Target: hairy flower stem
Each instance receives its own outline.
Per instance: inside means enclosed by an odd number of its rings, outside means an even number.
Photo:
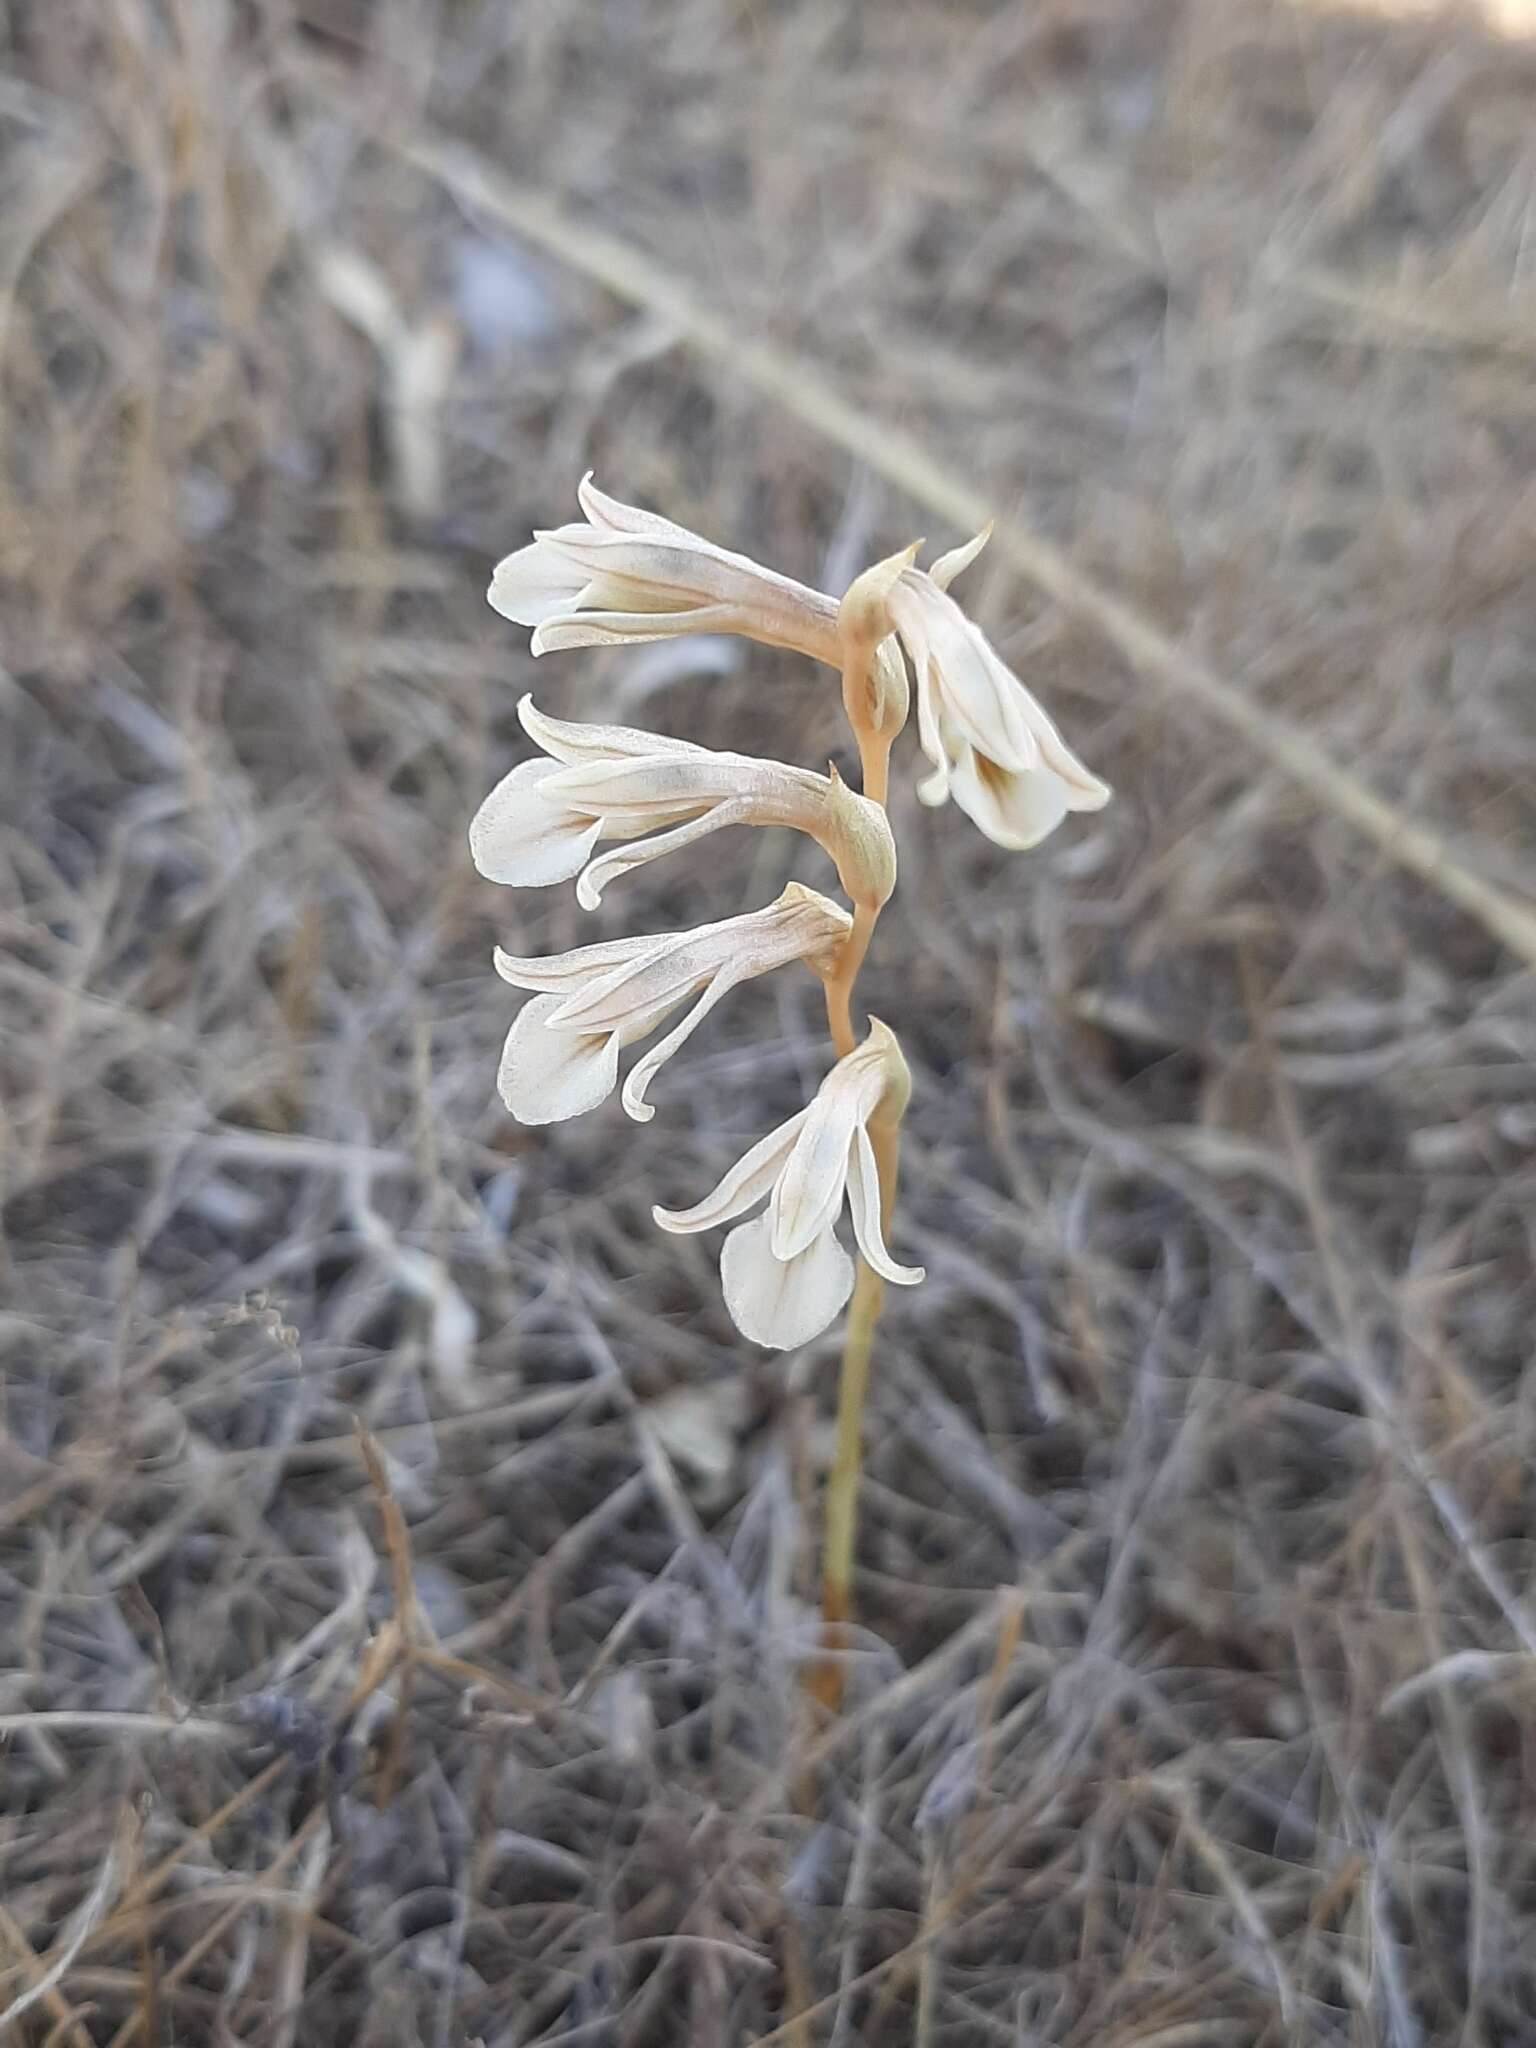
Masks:
[[[863,1424],[875,1334],[884,1303],[885,1283],[860,1257],[849,1309],[840,1369],[836,1442],[826,1495],[823,1549],[823,1611],[825,1656],[812,1675],[810,1692],[829,1713],[841,1709],[846,1673],[840,1656],[852,1610],[852,1583],[863,1438]],[[852,995],[879,913],[878,907],[860,907],[826,991],[828,1023],[839,1058],[853,1048]],[[868,1126],[878,1170],[882,1224],[889,1229],[897,1191],[900,1131],[907,1090],[892,1090]],[[859,731],[863,794],[884,807],[887,793],[890,738]]]

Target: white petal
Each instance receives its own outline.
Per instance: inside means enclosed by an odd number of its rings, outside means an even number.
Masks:
[[[947,590],[954,579],[974,561],[991,538],[994,523],[990,521],[971,541],[942,555],[933,562],[926,573],[941,590]]]
[[[927,670],[937,712],[957,729],[961,737],[1004,767],[1019,769],[1034,767],[1039,757],[1034,700],[964,611],[922,571],[905,571],[891,599],[892,616],[916,666]]]
[[[629,506],[607,496],[593,484],[589,473],[577,490],[580,503],[605,546],[624,540],[646,547],[644,574],[651,581],[672,584],[719,598],[731,597],[754,608],[783,608],[803,613],[805,631],[819,644],[835,635],[838,607],[834,599],[660,515]]]
[[[803,1109],[749,1149],[702,1201],[688,1210],[670,1211],[657,1206],[652,1216],[659,1227],[674,1234],[693,1234],[730,1221],[768,1193],[810,1110]]]
[[[566,551],[572,555],[579,553],[586,570],[598,586],[584,602],[600,608],[607,604],[610,591],[617,609],[691,609],[694,603],[721,595],[700,585],[703,566],[717,558],[731,560],[697,537],[677,528],[671,536],[578,530],[582,539]]]
[[[1058,730],[1038,706],[1041,729],[1038,735],[1043,766],[1058,775],[1068,789],[1068,809],[1075,811],[1093,811],[1102,808],[1113,794],[1110,786],[1086,767],[1065,743]]]
[[[605,816],[652,815],[667,811],[679,818],[713,803],[738,798],[751,805],[752,823],[789,825],[812,833],[825,824],[830,791],[841,786],[848,805],[879,809],[853,791],[814,771],[763,758],[697,748],[685,753],[654,751],[607,759],[578,761],[562,767],[545,795],[551,800]]]
[[[587,1032],[621,1030],[628,1041],[638,1034],[634,1020],[645,1015],[656,1021],[689,997],[713,970],[689,958],[684,935],[671,934],[647,941],[643,951],[605,971],[563,987],[560,1021],[564,1028]]]
[[[700,998],[674,1028],[636,1063],[626,1079],[621,1096],[624,1109],[635,1120],[646,1123],[654,1118],[655,1110],[645,1099],[649,1085],[661,1067],[678,1051],[710,1011],[736,983],[738,976],[722,971],[706,988]]]
[[[538,787],[557,772],[557,763],[537,758],[515,767],[487,796],[470,824],[469,839],[474,866],[490,881],[521,886],[545,886],[568,879],[584,868],[602,832],[602,823],[543,798]]]
[[[735,756],[714,754],[692,757],[657,754],[594,762],[581,762],[558,768],[546,795],[548,799],[594,815],[641,818],[650,821],[680,819],[735,794],[750,778],[741,774]]]
[[[507,1108],[522,1124],[539,1125],[566,1120],[598,1106],[617,1084],[618,1042],[616,1034],[586,1035],[563,1031],[548,1021],[560,1004],[557,996],[539,996],[524,1005],[505,1042],[498,1075],[498,1090]]]
[[[654,951],[664,941],[654,936],[639,936],[599,942],[550,956],[512,956],[499,947],[494,949],[493,962],[497,973],[512,986],[540,992],[560,991],[568,1002],[596,981]]]
[[[700,605],[685,610],[611,611],[573,613],[563,612],[549,617],[539,626],[530,644],[534,654],[583,648],[648,643],[695,634],[744,632],[742,610],[731,605]]]
[[[487,594],[489,603],[503,616],[521,625],[536,627],[548,619],[570,609],[587,577],[578,567],[543,542],[538,540],[503,559],[496,567]]]
[[[647,939],[615,942],[613,965],[589,975],[568,993],[561,1022],[585,1030],[615,1028],[645,1008],[674,1006],[724,972],[737,979],[764,973],[810,952],[830,947],[845,936],[851,920],[828,900],[797,884],[791,884],[776,902],[761,909],[679,932],[663,933]],[[605,949],[593,946],[563,957],[573,961],[584,954],[597,955]]]
[[[586,910],[595,910],[600,903],[602,891],[609,881],[666,854],[677,850],[725,825],[741,822],[744,815],[737,804],[719,804],[698,817],[675,828],[611,852],[592,862],[578,877],[577,900]]]
[[[640,1011],[652,1006],[671,1007],[725,973],[734,981],[761,975],[798,959],[828,957],[846,937],[852,921],[845,911],[803,885],[791,882],[778,900],[760,909],[683,931],[577,949],[550,961],[508,962],[510,968],[527,972],[527,985],[565,990],[562,1024],[585,1030],[619,1028]]]
[[[672,540],[687,532],[659,515],[626,504],[601,491],[593,481],[594,472],[588,471],[578,486],[578,502],[595,529],[637,535],[649,534]]]
[[[947,802],[950,792],[950,753],[943,727],[942,714],[930,661],[918,670],[917,699],[920,746],[932,765],[932,773],[918,785],[918,797],[925,805],[938,806]]]
[[[1003,770],[981,759],[968,746],[954,768],[952,790],[955,800],[993,843],[1010,850],[1027,850],[1039,844],[1060,824],[1070,807],[1070,791],[1060,777],[1043,767],[1021,772]]]
[[[900,1266],[892,1258],[883,1239],[877,1162],[867,1130],[861,1125],[856,1132],[848,1175],[848,1198],[857,1242],[867,1264],[881,1277],[895,1284],[914,1285],[926,1278],[924,1268]]]
[[[737,1327],[749,1340],[773,1349],[790,1349],[806,1343],[828,1326],[843,1308],[853,1288],[853,1263],[828,1229],[791,1260],[779,1260],[771,1250],[769,1222],[765,1215],[737,1228],[727,1237],[721,1256],[721,1279],[726,1306]]]
[[[819,1090],[806,1121],[775,1188],[769,1211],[775,1252],[783,1260],[803,1251],[815,1236],[835,1221],[842,1205],[852,1139],[861,1109],[857,1086],[838,1085],[857,1073],[840,1062]]]
[[[1091,773],[1070,749],[1044,707],[989,645],[975,626],[969,628],[976,644],[984,651],[994,710],[972,718],[965,702],[956,699],[950,704],[957,724],[979,753],[1004,767],[1026,773],[1040,767],[1057,776],[1067,788],[1067,809],[1090,810],[1101,808],[1112,795],[1108,785]],[[970,710],[982,704],[979,693]]]
[[[571,766],[639,756],[671,755],[708,756],[711,751],[697,744],[633,728],[596,723],[557,720],[538,710],[531,695],[526,693],[517,706],[519,721],[538,746],[560,764]]]
[[[974,623],[954,606],[957,628],[941,656],[943,694],[949,714],[965,739],[1000,765],[1024,772],[1039,763],[1041,727],[1050,725],[1038,703]]]
[[[1027,775],[1043,769],[1064,784],[1067,810],[1100,809],[1110,798],[1109,786],[1090,772],[1069,748],[1048,713],[969,619],[964,621],[970,658],[957,662],[941,679],[941,690],[949,714],[960,735],[974,747],[978,756],[996,763],[999,768]]]

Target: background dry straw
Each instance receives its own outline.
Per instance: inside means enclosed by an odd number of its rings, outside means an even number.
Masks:
[[[1530,1320],[1536,1013],[1515,903],[1535,882],[1536,47],[1470,24],[1349,18],[1287,4],[527,4],[477,0],[5,0],[0,221],[4,1222],[0,1634],[0,2034],[55,2043],[1061,2043],[1083,2048],[1530,2042],[1536,1999]],[[472,876],[463,825],[516,748],[515,695],[811,762],[847,753],[829,678],[734,645],[543,662],[481,602],[489,561],[570,505],[588,463],[605,485],[828,586],[919,530],[950,546],[971,498],[1014,519],[967,594],[1121,797],[1020,860],[896,786],[904,877],[866,980],[917,1074],[900,1251],[932,1276],[893,1308],[874,1397],[851,1713],[819,1750],[819,1820],[797,1813],[796,1689],[833,1352],[742,1360],[702,1246],[658,1238],[648,1205],[687,1199],[814,1085],[821,1034],[810,976],[749,988],[711,1022],[643,1132],[610,1111],[548,1133],[515,1128],[490,1086],[510,1006],[487,961],[592,935],[568,892],[498,893]],[[601,930],[687,924],[822,872],[776,834],[615,890]],[[1453,835],[1452,895],[1402,868],[1435,866],[1415,828]],[[551,201],[619,239],[552,248]],[[1509,924],[1468,908],[1467,876],[1504,890]],[[1388,804],[1361,832],[1336,769]],[[1221,705],[1288,721],[1243,738]]]

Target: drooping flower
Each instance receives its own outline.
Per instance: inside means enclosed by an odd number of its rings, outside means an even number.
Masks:
[[[853,1264],[833,1232],[846,1196],[859,1249],[871,1269],[888,1281],[910,1286],[924,1279],[924,1269],[897,1265],[884,1244],[878,1171],[868,1126],[890,1088],[905,1089],[906,1071],[895,1036],[873,1017],[865,1041],[837,1062],[809,1105],[749,1150],[701,1203],[684,1211],[653,1210],[658,1226],[675,1233],[695,1233],[728,1222],[767,1197],[765,1213],[731,1231],[722,1249],[721,1274],[727,1309],[745,1337],[771,1348],[786,1349],[807,1342],[829,1324],[845,1304],[853,1285]]]
[[[538,532],[533,543],[505,558],[496,569],[487,595],[492,606],[512,621],[534,628],[531,652],[654,640],[692,633],[729,633],[796,650],[837,666],[837,607],[834,599],[714,544],[667,519],[609,498],[592,483],[590,472],[577,489],[585,521]]]
[[[506,1040],[498,1077],[498,1090],[511,1113],[527,1125],[571,1119],[603,1102],[617,1083],[619,1051],[651,1033],[679,1005],[697,996],[681,1021],[631,1068],[620,1098],[629,1116],[648,1122],[655,1112],[644,1097],[652,1079],[727,992],[740,982],[801,959],[826,976],[851,925],[849,914],[818,893],[792,881],[773,905],[684,932],[606,941],[545,958],[517,958],[497,949],[494,963],[503,980],[538,993],[522,1009]]]
[[[526,695],[517,707],[523,727],[550,758],[520,763],[484,800],[469,829],[474,864],[489,880],[521,886],[549,885],[578,875],[577,895],[584,908],[595,908],[607,881],[728,825],[778,825],[799,829],[815,839],[834,861],[844,888],[856,903],[883,905],[895,885],[895,848],[883,808],[848,789],[834,771],[827,775],[624,727],[555,720],[538,711]],[[627,839],[631,844],[594,860],[591,854],[602,839]]]
[[[906,564],[890,587],[885,603],[915,673],[920,743],[934,768],[917,793],[929,805],[941,804],[951,795],[989,838],[1002,847],[1023,851],[1041,842],[1070,811],[1093,811],[1105,805],[1112,791],[1076,758],[1042,707],[947,591],[950,581],[976,557],[989,535],[989,528],[965,546],[943,556],[926,572]]]

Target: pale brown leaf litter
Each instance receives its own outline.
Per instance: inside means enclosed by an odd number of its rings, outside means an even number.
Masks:
[[[1519,2044],[1536,2038],[1530,1411],[1536,551],[1536,48],[1475,30],[1246,3],[725,7],[12,3],[0,96],[7,202],[0,222],[4,1237],[0,1290],[0,2030],[21,2041],[636,2043]],[[848,765],[827,673],[708,643],[540,664],[482,602],[490,562],[555,517],[587,465],[605,485],[817,585],[925,531],[934,549],[1001,515],[967,600],[1117,788],[1117,803],[1013,861],[919,809],[898,763],[902,886],[872,961],[917,1073],[903,1214],[931,1276],[887,1321],[874,1397],[858,1588],[865,1631],[841,1723],[809,1731],[800,1705],[833,1338],[789,1363],[742,1353],[699,1244],[655,1238],[649,1204],[688,1200],[819,1079],[814,983],[748,989],[659,1080],[648,1132],[610,1110],[551,1132],[519,1132],[490,1087],[508,1018],[488,958],[695,922],[819,873],[775,834],[723,840],[720,902],[658,867],[597,915],[478,883],[461,824],[522,745],[512,707],[533,683],[556,716],[630,718],[715,745]]]

